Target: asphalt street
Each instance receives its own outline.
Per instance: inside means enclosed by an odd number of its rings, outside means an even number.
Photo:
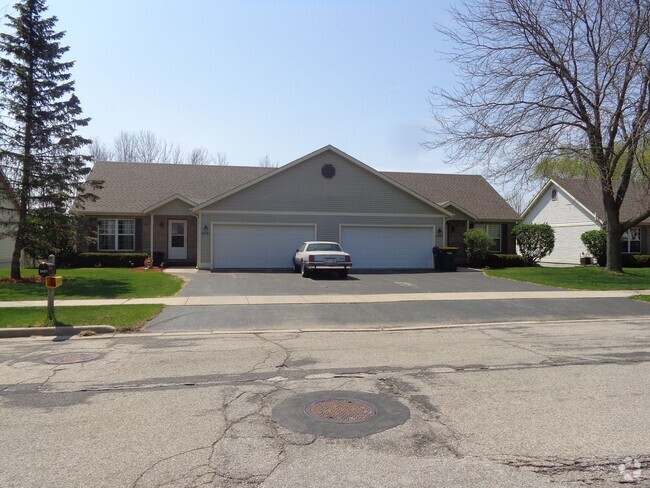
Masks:
[[[449,329],[397,331],[227,334],[203,333],[139,334],[58,341],[44,338],[3,340],[0,352],[0,459],[0,486],[43,487],[80,486],[369,487],[507,487],[584,486],[613,487],[625,482],[637,487],[650,485],[650,326],[645,319],[630,320],[470,326]],[[272,413],[302,394],[340,391],[376,395],[405,406],[409,416],[394,427],[362,437],[336,438],[288,429]],[[84,353],[98,355],[93,361],[54,365],[62,353],[70,361]]]
[[[542,299],[454,301],[432,301],[337,304],[250,305],[198,306],[181,306],[167,307],[143,329],[150,332],[220,330],[292,330],[382,328],[417,327],[437,326],[449,324],[464,324],[558,320],[576,320],[606,318],[635,317],[650,319],[650,304],[623,298],[606,298],[602,299]]]

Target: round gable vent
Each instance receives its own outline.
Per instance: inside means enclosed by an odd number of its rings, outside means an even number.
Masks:
[[[336,171],[335,167],[331,164],[326,164],[322,166],[321,173],[324,178],[330,179],[334,177],[336,172]]]

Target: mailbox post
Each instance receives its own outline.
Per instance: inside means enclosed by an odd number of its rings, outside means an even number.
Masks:
[[[39,265],[38,272],[45,283],[47,290],[47,316],[48,320],[55,321],[54,306],[54,292],[62,283],[62,276],[55,276],[56,274],[55,255],[49,255],[49,262],[44,262]]]

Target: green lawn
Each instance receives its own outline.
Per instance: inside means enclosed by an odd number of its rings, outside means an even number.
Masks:
[[[130,331],[136,329],[156,316],[163,309],[164,305],[154,304],[140,305],[89,306],[55,306],[55,316],[60,325],[74,326],[79,325],[111,325],[122,331]],[[50,325],[46,319],[46,307],[22,307],[20,308],[0,308],[0,328],[21,327],[33,327]]]
[[[55,297],[60,299],[121,298],[138,298],[171,296],[175,294],[182,288],[183,280],[173,275],[156,271],[133,271],[129,269],[117,268],[80,268],[78,269],[60,269],[57,274],[63,276],[63,285],[56,289]],[[47,291],[43,283],[26,282],[16,283],[0,282],[0,301],[29,300],[41,300],[47,298]],[[38,275],[36,269],[25,269],[21,271],[23,277],[33,277]],[[0,280],[7,279],[9,275],[9,269],[0,269]]]
[[[550,286],[563,288],[589,290],[641,290],[650,289],[650,268],[624,268],[624,275],[616,275],[605,273],[602,267],[583,267],[561,268],[537,267],[528,267],[524,268],[511,268],[486,270],[485,273],[489,276],[516,280]]]
[[[647,302],[649,302],[650,304],[650,295],[636,295],[631,297],[632,298],[636,300]]]

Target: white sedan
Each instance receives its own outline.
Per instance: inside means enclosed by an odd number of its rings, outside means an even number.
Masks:
[[[303,277],[307,277],[313,271],[321,269],[337,270],[340,278],[346,278],[349,270],[352,265],[350,254],[344,252],[339,244],[335,242],[319,241],[309,241],[301,244],[294,254],[293,261],[294,271],[301,273]]]

